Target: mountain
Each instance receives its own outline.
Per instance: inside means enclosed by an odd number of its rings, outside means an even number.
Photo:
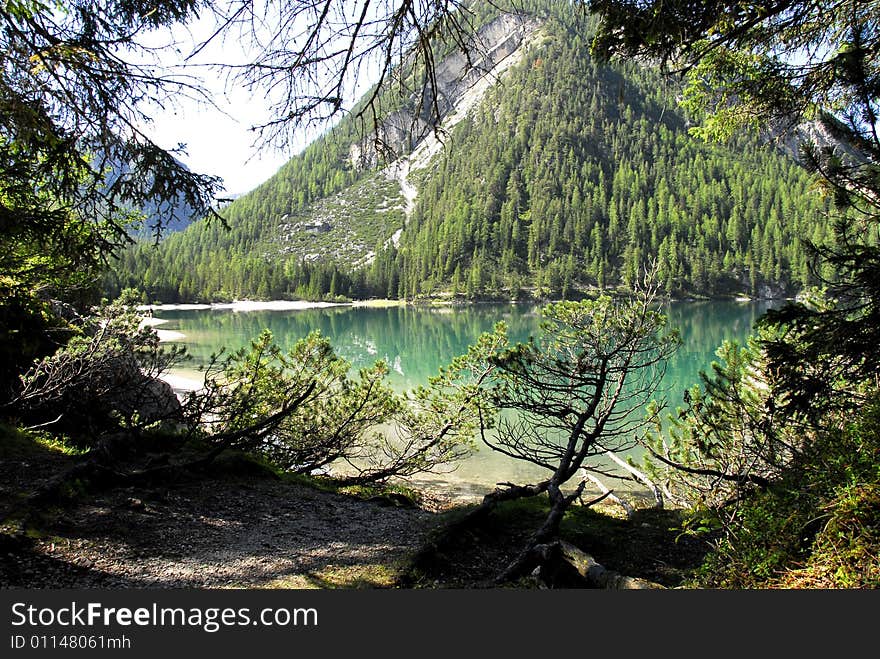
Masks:
[[[536,9],[518,14],[487,12],[478,36],[481,56],[470,62],[454,50],[438,63],[438,106],[443,110],[442,131],[430,130],[419,98],[407,99],[384,118],[380,137],[404,155],[386,164],[351,119],[345,120],[282,167],[273,177],[223,210],[230,229],[198,221],[157,248],[140,246],[124,254],[106,282],[109,295],[128,285],[147,290],[148,297],[168,302],[256,297],[268,298],[409,297],[453,294],[466,297],[577,296],[597,288],[632,285],[645,264],[656,261],[664,288],[670,295],[787,295],[813,282],[801,237],[823,240],[827,234],[823,202],[810,190],[811,178],[793,159],[745,134],[728,145],[706,144],[688,133],[692,121],[674,103],[678,88],[651,68],[630,63],[602,67],[589,57],[590,27],[568,7],[531,2]]]
[[[199,219],[199,213],[190,205],[182,194],[178,194],[174,199],[164,200],[156,198],[148,200],[137,207],[130,205],[129,209],[144,219],[141,224],[132,228],[130,233],[134,238],[152,242],[158,233],[160,238],[183,230],[193,222]],[[103,164],[106,169],[105,182],[108,187],[119,185],[120,180],[130,177],[132,173],[130,163],[109,159]],[[183,169],[188,169],[182,162],[176,161]],[[150,178],[150,186],[154,186],[154,180]],[[159,225],[162,230],[157,232]]]

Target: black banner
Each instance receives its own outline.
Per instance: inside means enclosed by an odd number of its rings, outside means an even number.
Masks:
[[[123,656],[160,656],[156,653],[285,653],[321,652],[334,657],[348,653],[381,652],[383,656],[455,655],[489,651],[494,656],[546,655],[561,653],[653,653],[661,649],[696,656],[720,649],[769,652],[772,648],[790,655],[794,650],[839,652],[848,647],[856,651],[859,639],[872,637],[878,601],[876,593],[840,592],[591,591],[571,590],[515,591],[517,590],[442,590],[2,590],[0,594],[4,636],[0,641],[0,657],[17,657],[40,653],[97,652],[112,651]]]

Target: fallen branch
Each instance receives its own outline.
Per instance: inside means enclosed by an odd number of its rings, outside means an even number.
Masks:
[[[588,508],[593,506],[599,503],[605,499],[612,493],[606,492],[595,498],[587,502],[584,502],[582,497],[579,497],[580,502],[582,507]]]
[[[630,473],[649,488],[653,494],[657,508],[663,509],[664,505],[663,493],[658,485],[656,484],[645,474],[619,457],[613,451],[606,451],[606,456],[621,467]]]
[[[579,587],[620,590],[637,589],[659,589],[665,586],[641,578],[624,575],[604,567],[591,556],[572,544],[562,540],[535,546],[532,550],[530,559],[536,566],[531,574],[550,588],[564,588]]]
[[[583,469],[584,479],[588,479],[594,483],[604,495],[616,503],[624,509],[627,519],[631,519],[635,512],[632,505],[615,495],[612,490],[607,487],[597,476]]]

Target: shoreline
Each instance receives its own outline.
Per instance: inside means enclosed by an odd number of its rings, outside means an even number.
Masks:
[[[185,310],[230,310],[236,312],[275,310],[282,311],[299,310],[345,306],[351,306],[353,303],[310,302],[301,300],[291,301],[282,300],[262,301],[241,300],[229,303],[213,303],[209,304],[195,303],[139,305],[135,308],[139,311]]]
[[[164,372],[157,378],[170,386],[179,399],[188,393],[201,391],[204,387],[204,380],[201,381],[175,373],[169,372]]]
[[[201,390],[205,382],[178,374],[169,372],[164,372],[157,378],[169,385],[180,400],[186,393]],[[170,321],[166,319],[147,316],[141,318],[139,325],[141,329],[149,327],[157,334],[159,343],[181,341],[185,339],[186,335],[179,331],[156,329],[158,327]]]
[[[186,338],[186,334],[176,331],[170,330],[154,329],[157,327],[170,321],[149,316],[147,317],[142,317],[139,326],[139,330],[148,327],[153,328],[158,337],[160,343],[165,342],[181,341]]]
[[[561,301],[554,299],[488,299],[466,300],[439,297],[423,299],[403,299],[375,298],[342,302],[335,302],[296,300],[238,300],[231,302],[154,304],[142,304],[135,307],[140,312],[172,310],[215,310],[239,312],[260,311],[292,311],[341,307],[362,308],[421,307],[432,307],[465,306],[477,304],[543,304]],[[770,301],[795,301],[798,296],[789,295],[777,297],[750,297],[744,294],[708,297],[665,297],[664,301],[673,303],[690,302],[729,301],[740,303]],[[150,325],[160,325],[159,319],[150,319]]]

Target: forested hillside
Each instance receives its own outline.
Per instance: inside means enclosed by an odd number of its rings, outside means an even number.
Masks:
[[[469,115],[449,131],[442,150],[425,166],[407,167],[408,183],[417,192],[411,213],[393,168],[360,169],[351,157],[357,138],[354,123],[345,121],[285,165],[271,180],[225,209],[229,229],[217,223],[197,223],[156,248],[146,243],[125,252],[106,282],[110,296],[131,285],[146,291],[150,299],[168,302],[256,297],[261,298],[408,297],[452,293],[468,297],[575,297],[589,289],[630,285],[643,265],[656,258],[666,293],[673,295],[725,295],[776,296],[793,293],[812,282],[802,238],[824,243],[830,234],[819,197],[810,191],[810,177],[797,162],[767,143],[744,136],[727,145],[709,144],[689,134],[689,120],[675,102],[679,91],[669,79],[634,63],[599,65],[589,55],[590,34],[582,22],[561,8],[538,15],[540,25],[524,47],[522,61],[508,70]]]
[[[12,588],[352,587],[553,589],[563,587],[880,588],[880,121],[880,0],[847,3],[660,0],[516,0],[530,15],[501,14],[480,1],[269,3],[273,19],[254,32],[256,3],[178,0],[88,0],[60,3],[8,0],[0,5],[0,107],[0,581]],[[96,306],[108,262],[104,293],[135,285],[156,301],[299,296],[575,297],[609,287],[619,291],[542,304],[540,330],[523,343],[503,318],[423,384],[403,393],[389,379],[397,364],[384,358],[355,369],[320,331],[277,338],[269,331],[211,357],[199,389],[180,397],[167,374],[188,355],[153,329],[134,290]],[[209,91],[185,74],[187,50],[175,35],[211,33],[195,50],[234,39],[258,57],[222,71],[275,99],[268,125],[292,131],[320,119],[343,118],[336,127],[254,192],[215,215],[220,180],[191,171],[142,130],[169,101],[190,93],[210,103]],[[818,283],[784,305],[769,304],[744,345],[725,340],[674,411],[661,379],[689,327],[661,304],[661,295],[776,295]],[[454,504],[445,485],[433,496],[424,474],[443,476],[477,444],[545,472],[498,483],[473,505]],[[398,159],[383,166],[370,136],[344,117],[351,83],[375,57],[389,65],[360,109],[385,119],[376,135],[398,150]],[[143,207],[158,239],[174,228],[173,208],[186,205],[196,217],[211,216],[158,244],[128,245]],[[779,127],[816,129],[822,143],[799,143],[802,165],[745,134],[784,135]],[[648,490],[631,504],[602,484],[613,462]],[[625,289],[647,262],[657,262],[660,284]],[[668,62],[688,73],[669,82],[642,64]],[[419,609],[410,621],[382,612],[382,622],[437,625]],[[441,118],[448,139],[442,144],[425,130]],[[725,634],[715,615],[690,626]],[[647,453],[641,465],[625,461],[636,444]],[[128,163],[126,172],[110,184],[112,163]],[[149,52],[166,62],[156,69],[143,62]],[[36,630],[46,622],[40,615],[20,622]],[[489,42],[478,52],[474,30]]]

